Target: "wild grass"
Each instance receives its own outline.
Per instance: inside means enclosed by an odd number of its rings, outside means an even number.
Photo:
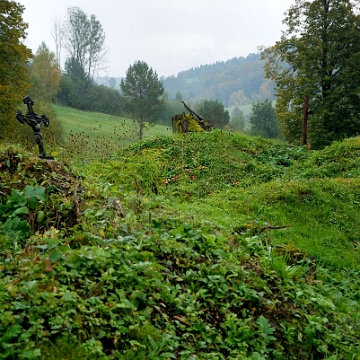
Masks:
[[[58,105],[54,105],[55,113],[63,128],[64,145],[62,151],[56,151],[55,155],[65,158],[76,160],[88,161],[108,155],[115,151],[120,149],[139,140],[138,132],[140,127],[137,122],[130,119],[99,113],[92,113]],[[172,129],[162,125],[158,125],[146,124],[144,132],[144,140],[154,139],[160,136],[165,136],[172,133]]]

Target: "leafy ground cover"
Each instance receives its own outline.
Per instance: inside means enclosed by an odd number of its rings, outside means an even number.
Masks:
[[[356,359],[360,356],[359,265],[359,225],[356,217],[360,199],[358,172],[360,143],[357,138],[338,143],[322,151],[311,152],[279,142],[216,131],[210,133],[167,137],[136,143],[99,162],[94,162],[74,174],[68,166],[57,162],[49,163],[33,158],[16,147],[0,149],[0,358],[92,359]],[[20,235],[17,242],[12,241],[14,232]]]

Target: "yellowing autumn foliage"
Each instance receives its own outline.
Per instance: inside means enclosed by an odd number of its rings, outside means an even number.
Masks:
[[[23,22],[22,15],[25,7],[14,1],[1,0],[0,3],[0,129],[0,140],[9,137],[13,132],[16,122],[15,114],[17,105],[27,93],[29,86],[29,81],[26,63],[32,56],[31,50],[21,43],[22,39],[25,39],[26,35],[27,24]]]
[[[31,83],[30,92],[32,97],[37,100],[43,100],[50,102],[54,97],[58,91],[61,77],[60,69],[54,53],[50,51],[44,42],[42,42],[37,51],[34,59],[30,67],[30,79]]]

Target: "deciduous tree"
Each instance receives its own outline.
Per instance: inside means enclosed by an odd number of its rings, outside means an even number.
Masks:
[[[104,63],[106,51],[105,46],[105,33],[101,24],[93,14],[89,18],[86,13],[77,7],[72,7],[68,9],[67,18],[62,28],[61,34],[63,37],[64,48],[68,51],[68,58],[73,59],[82,67],[89,81]]]
[[[21,101],[22,97],[26,95],[29,85],[29,81],[26,63],[32,55],[30,49],[20,42],[26,37],[26,30],[28,26],[23,20],[22,15],[25,7],[14,1],[1,0],[0,3],[0,93],[0,126],[2,130],[0,133],[0,138],[6,136],[7,129],[13,123],[17,104]]]
[[[137,61],[128,68],[125,79],[121,80],[120,86],[125,103],[125,107],[139,123],[139,138],[142,139],[143,135],[143,126],[146,121],[151,121],[163,111],[164,107],[164,101],[161,96],[163,95],[164,91],[163,84],[159,81],[157,73],[153,69],[149,67],[147,63],[142,61]]]
[[[287,28],[278,42],[273,46],[264,50],[262,55],[266,62],[265,68],[267,77],[276,81],[277,98],[276,109],[285,136],[289,141],[298,142],[301,137],[304,95],[308,95],[310,99],[309,105],[313,112],[309,120],[309,130],[308,135],[313,147],[322,147],[334,141],[358,134],[360,127],[360,65],[360,19],[355,6],[359,1],[343,0],[316,0],[312,1],[296,0],[288,11],[283,22]]]
[[[252,112],[250,118],[251,130],[251,134],[254,135],[261,136],[265,138],[277,138],[280,134],[280,130],[278,122],[276,115],[275,110],[269,100],[265,100],[264,102],[259,102],[253,103],[252,108]]]
[[[50,51],[44,42],[42,42],[37,51],[34,59],[30,67],[30,74],[31,86],[30,90],[32,97],[50,102],[52,100],[59,90],[60,79],[61,75],[57,60],[54,53]]]
[[[51,34],[54,40],[55,44],[56,52],[55,51],[56,57],[56,59],[60,69],[61,65],[61,54],[63,42],[63,31],[62,24],[61,20],[55,20],[51,32]]]

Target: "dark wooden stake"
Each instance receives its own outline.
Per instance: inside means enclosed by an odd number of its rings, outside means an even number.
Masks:
[[[308,112],[308,106],[309,96],[307,95],[305,95],[304,100],[304,113],[303,122],[302,139],[302,145],[306,145],[307,137],[307,130]]]

